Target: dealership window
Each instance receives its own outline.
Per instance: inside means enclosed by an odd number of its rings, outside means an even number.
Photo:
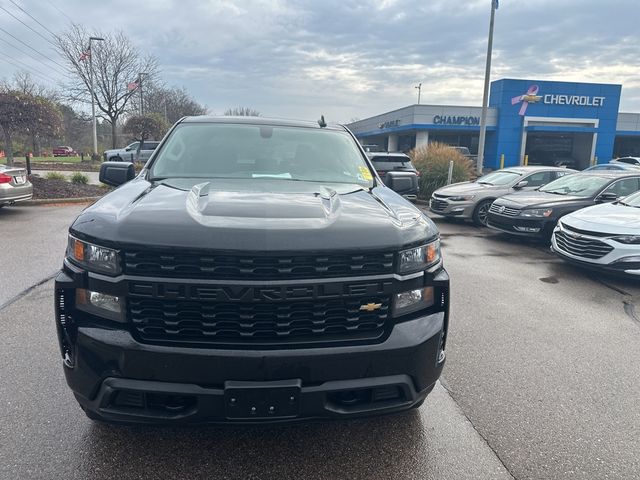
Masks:
[[[406,153],[415,148],[416,138],[415,133],[410,135],[403,135],[399,136],[398,141],[398,151],[404,152]]]
[[[450,133],[443,133],[429,132],[429,142],[438,142],[454,146],[462,146],[467,147],[472,154],[477,154],[479,142],[479,136],[476,134]]]

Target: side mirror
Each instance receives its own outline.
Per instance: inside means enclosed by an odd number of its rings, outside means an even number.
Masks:
[[[418,186],[418,177],[414,172],[394,171],[389,171],[384,178],[384,184],[393,190],[398,193],[415,190]]]
[[[616,193],[612,192],[606,192],[599,195],[596,200],[603,203],[612,202],[618,200],[619,196]]]
[[[521,189],[527,186],[528,185],[528,181],[524,180],[519,182],[512,188],[517,189]]]
[[[133,163],[127,162],[104,162],[101,166],[99,176],[99,181],[111,186],[119,186],[129,181],[135,177],[135,171]]]
[[[125,151],[127,151],[127,152],[132,150],[132,148],[131,147],[127,147],[126,146]]]

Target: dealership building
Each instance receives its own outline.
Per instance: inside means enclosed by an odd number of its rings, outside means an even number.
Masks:
[[[521,165],[526,160],[531,164],[563,164],[584,168],[595,162],[603,163],[620,156],[640,156],[640,113],[626,113],[618,112],[622,85],[510,79],[501,79],[491,83],[487,124],[484,166],[489,169],[499,168],[501,155],[504,155],[505,166]],[[410,106],[351,123],[347,125],[364,145],[375,145],[387,151],[407,151],[434,141],[468,147],[472,154],[477,154],[482,107],[420,104]]]

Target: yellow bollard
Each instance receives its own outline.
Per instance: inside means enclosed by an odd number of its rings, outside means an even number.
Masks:
[[[504,154],[501,154],[500,159],[500,169],[503,169],[504,167],[504,162],[505,158]]]
[[[524,166],[528,166],[528,156],[529,155],[525,154],[524,159]]]

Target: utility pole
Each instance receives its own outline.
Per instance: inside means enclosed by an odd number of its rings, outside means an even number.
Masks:
[[[495,12],[498,7],[498,0],[491,0],[491,9],[489,31],[487,52],[483,96],[483,100],[480,127],[480,131],[478,151],[477,162],[477,172],[480,176],[483,170],[484,160],[484,154],[486,134],[486,119],[488,106],[488,102],[490,79],[491,62],[494,24]]]
[[[146,74],[145,72],[141,72],[140,74],[139,72],[139,79],[140,99],[140,114],[144,116],[144,111],[143,90],[143,75],[147,75]]]
[[[422,83],[419,83],[418,85],[414,87],[414,88],[418,90],[418,99],[417,104],[420,104],[421,94],[421,89]]]
[[[95,37],[91,36],[89,40],[89,52],[90,74],[90,86],[91,90],[92,110],[92,125],[93,147],[93,155],[96,156],[98,155],[97,142],[97,129],[95,109],[95,98],[94,83],[93,62],[93,58],[92,41],[104,41],[104,39],[99,37]]]

